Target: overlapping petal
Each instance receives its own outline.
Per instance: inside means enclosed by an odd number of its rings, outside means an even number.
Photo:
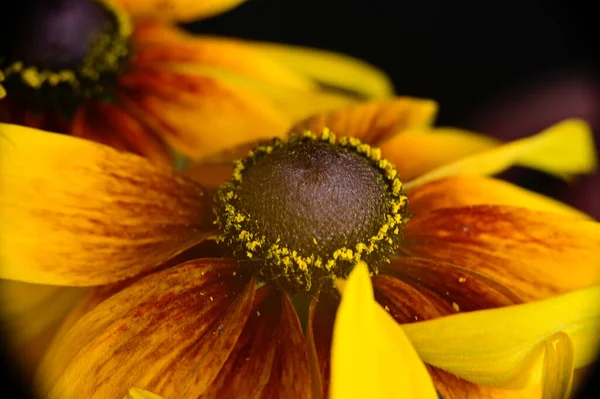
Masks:
[[[338,309],[334,328],[331,361],[330,397],[334,399],[353,397],[388,398],[437,398],[437,394],[427,370],[401,328],[385,310],[375,302],[367,266],[362,263],[355,267],[343,288],[342,299]]]
[[[131,387],[141,388],[165,397],[196,398],[208,389],[223,367],[240,336],[252,307],[255,289],[254,282],[240,276],[233,261],[208,259],[194,261],[151,274],[102,301],[82,317],[69,329],[61,330],[40,367],[39,380],[43,391],[51,398],[94,398],[123,397]]]
[[[512,166],[517,165],[531,167],[560,177],[567,178],[573,174],[588,173],[596,169],[597,164],[591,129],[585,122],[575,119],[569,119],[554,125],[536,135],[519,140],[445,164],[428,172],[405,184],[405,189],[409,190],[430,181],[446,177],[458,175],[488,175],[498,173]]]
[[[68,285],[95,285],[121,280],[153,268],[212,234],[212,200],[199,185],[173,173],[169,168],[156,166],[142,158],[80,139],[12,125],[0,125],[0,230],[9,233],[0,235],[0,277],[28,282]]]
[[[153,393],[149,391],[137,388],[131,388],[124,397],[123,399],[163,399],[162,397]]]
[[[553,199],[519,187],[501,180],[478,176],[457,176],[453,177],[438,179],[411,190],[409,207],[412,217],[420,216],[437,209],[451,207],[461,207],[475,205],[506,205],[517,206],[536,210],[589,219],[590,217],[579,210]]]
[[[193,0],[115,0],[116,3],[120,5],[134,18],[146,18],[189,22],[201,18],[205,18],[219,14],[237,6],[246,0],[205,0],[201,1]]]
[[[439,209],[411,219],[404,232],[404,240],[399,251],[404,254],[454,264],[492,279],[505,286],[527,301],[540,299],[600,283],[600,224],[588,220],[509,206],[480,206]]]
[[[600,309],[597,305],[600,298],[600,286],[594,286],[545,300],[524,304],[489,310],[463,313],[421,322],[402,325],[407,335],[421,357],[425,362],[472,382],[504,388],[518,388],[543,383],[543,375],[549,376],[556,375],[552,370],[572,371],[572,367],[582,367],[594,361],[600,347]],[[572,357],[569,344],[555,343],[556,339],[565,341],[560,333],[566,334],[572,343]],[[552,345],[558,353],[558,357],[550,351],[548,345]],[[558,386],[568,385],[559,381]],[[544,361],[545,356],[551,357]]]

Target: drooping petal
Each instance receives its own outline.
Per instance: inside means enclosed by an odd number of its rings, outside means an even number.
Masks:
[[[446,177],[458,175],[489,175],[501,172],[511,166],[517,165],[531,167],[560,177],[567,178],[573,174],[588,173],[596,169],[597,162],[594,150],[593,137],[590,127],[583,121],[575,119],[569,119],[554,125],[540,133],[534,136],[526,138],[466,157],[432,170],[403,185],[407,191],[427,182]]]
[[[235,7],[244,2],[246,0],[204,0],[200,1],[194,0],[115,0],[119,4],[134,18],[146,18],[187,22],[202,18],[207,18],[219,14]]]
[[[600,283],[600,224],[592,221],[515,207],[513,206],[476,206],[439,209],[411,219],[404,231],[404,238],[399,251],[404,254],[454,264],[481,274],[504,285],[526,301],[539,299]]]
[[[542,211],[589,219],[588,215],[576,209],[551,198],[529,191],[502,180],[477,176],[456,176],[432,181],[416,188],[410,192],[410,211],[413,217],[422,215],[440,208],[457,207],[463,207],[473,205],[512,205]]]
[[[367,266],[362,263],[355,267],[344,287],[334,327],[331,361],[330,397],[334,399],[354,397],[375,398],[437,398],[437,394],[427,370],[401,328],[386,311],[375,302]]]
[[[366,102],[330,112],[321,113],[297,124],[291,129],[291,133],[300,133],[308,129],[319,134],[324,128],[328,128],[338,136],[348,136],[355,137],[368,144],[376,145],[383,140],[409,128],[428,127],[433,121],[437,108],[437,104],[430,100],[402,97],[398,97],[390,100]]]
[[[471,132],[450,128],[437,128],[428,130],[416,129],[411,129],[391,137],[379,145],[383,156],[394,164],[402,180],[408,182],[436,168],[465,157],[494,148],[501,144],[498,140]]]
[[[253,43],[238,39],[192,34],[171,24],[154,21],[144,21],[136,24],[132,41],[135,46],[135,56],[132,61],[134,66],[141,67],[148,65],[167,68],[173,64],[191,64],[219,70],[226,70],[262,82],[279,86],[298,89],[311,90],[317,89],[318,85],[308,77],[291,69],[277,61],[258,49]]]
[[[339,298],[333,294],[321,293],[318,297],[312,299],[309,308],[309,316],[306,337],[311,368],[311,380],[314,399],[327,398],[329,393],[330,371],[331,346],[333,334],[334,322],[337,309],[339,305]]]
[[[69,313],[81,300],[88,290],[83,288],[65,287],[31,284],[8,280],[0,280],[0,319],[5,337],[13,351],[18,354],[19,366],[27,376],[32,376],[42,356],[61,323]]]
[[[131,387],[138,387],[168,398],[196,398],[208,389],[219,373],[240,336],[253,303],[255,288],[254,282],[242,277],[234,261],[207,259],[190,262],[151,274],[101,302],[55,339],[40,368],[38,379],[43,392],[47,392],[49,398],[122,398]]]
[[[307,353],[302,329],[295,310],[286,294],[275,291],[264,298],[259,306],[255,308],[251,313],[236,345],[210,389],[200,398],[235,398],[239,397],[256,398],[310,398],[310,378]]]
[[[0,277],[28,282],[70,285],[95,285],[122,280],[155,267],[209,236],[213,232],[212,201],[195,182],[174,174],[169,168],[152,165],[148,160],[84,140],[13,125],[0,125],[0,231],[10,233],[0,235]]]
[[[149,391],[137,388],[131,388],[124,397],[123,399],[163,399],[162,397],[153,393]]]
[[[559,359],[546,361],[551,365],[545,366],[547,371],[556,370],[565,370],[564,366],[570,364],[575,367],[582,367],[594,361],[600,345],[600,286],[595,286],[541,301],[495,309],[463,313],[402,326],[407,335],[421,357],[425,362],[472,382],[503,388],[521,388],[542,382],[544,356],[555,356],[547,351],[547,346],[557,339],[557,333],[566,333],[572,342],[572,362]],[[561,353],[557,357],[569,356],[570,350],[559,344],[556,349]]]
[[[360,94],[367,98],[385,98],[393,95],[393,87],[388,77],[379,69],[361,60],[345,55],[324,50],[312,49],[280,44],[260,42],[251,42],[252,46],[262,52],[270,58],[288,67],[325,85],[339,88]]]
[[[119,150],[128,151],[146,157],[157,163],[167,165],[172,165],[172,156],[166,145],[157,135],[154,131],[120,107],[113,103],[88,101],[85,106],[80,108],[74,117],[70,133],[75,136],[105,144]]]

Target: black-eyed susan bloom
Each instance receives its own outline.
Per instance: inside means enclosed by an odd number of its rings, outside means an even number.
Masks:
[[[359,98],[390,96],[391,88],[383,74],[358,60],[328,52],[202,35],[194,36],[172,25],[173,21],[187,21],[216,14],[238,5],[242,0],[191,1],[113,0],[30,0],[16,4],[2,26],[9,33],[0,46],[0,76],[4,73],[7,96],[0,104],[0,120],[86,138],[167,163],[172,162],[175,153],[195,157],[259,137],[272,137],[285,134],[292,124],[315,113],[350,103]]]
[[[191,167],[187,176],[96,143],[12,125],[1,125],[1,229],[12,233],[1,237],[2,277],[14,287],[15,298],[36,288],[30,283],[55,285],[55,297],[82,294],[73,287],[93,287],[63,322],[37,369],[35,384],[49,398],[115,398],[282,397],[315,398],[380,397],[509,398],[564,397],[570,392],[574,373],[594,360],[599,337],[600,225],[569,206],[483,175],[496,173],[514,164],[531,166],[565,178],[595,169],[589,127],[577,120],[565,121],[533,137],[503,145],[472,133],[427,126],[436,107],[429,101],[403,99],[364,104],[312,118],[292,128],[289,139],[259,143],[231,167],[229,181],[217,186],[226,159],[241,148],[221,153]],[[10,313],[21,329],[30,327],[22,316],[47,309],[41,304],[36,311]],[[61,319],[60,310],[44,311],[46,320]],[[190,178],[209,175],[204,186]]]

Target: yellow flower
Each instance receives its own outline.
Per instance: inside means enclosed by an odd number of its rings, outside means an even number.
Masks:
[[[344,397],[370,386],[373,395],[435,395],[435,389],[445,398],[482,397],[525,398],[567,394],[574,370],[591,363],[598,341],[597,286],[600,282],[600,225],[567,205],[483,175],[497,173],[513,165],[531,166],[565,178],[594,170],[596,162],[588,126],[577,120],[564,121],[533,137],[506,144],[456,129],[429,127],[436,108],[431,101],[399,98],[388,101],[366,103],[310,118],[292,128],[290,140],[255,144],[247,159],[228,166],[247,145],[225,151],[192,165],[184,176],[147,160],[86,141],[12,125],[0,125],[0,229],[12,234],[0,236],[1,278],[21,282],[17,290],[44,311],[31,283],[55,285],[56,295],[71,286],[66,294],[81,295],[81,287],[95,286],[62,323],[37,371],[38,387],[52,398],[162,397],[166,398],[227,397]],[[341,302],[333,283],[350,275]],[[20,311],[11,309],[23,330],[30,326]],[[55,322],[63,317],[60,308],[45,317]],[[227,171],[231,181],[222,182]]]
[[[391,94],[390,83],[381,72],[358,60],[330,52],[186,33],[171,23],[210,16],[238,5],[242,0],[193,1],[189,0],[62,0],[51,3],[41,1],[13,10],[14,15],[4,26],[11,35],[0,53],[0,73],[5,75],[4,87],[8,93],[0,104],[0,121],[65,133],[103,143],[118,149],[130,151],[163,163],[170,163],[180,154],[193,158],[256,138],[282,135],[297,121],[315,113],[354,102],[359,98],[384,97]]]

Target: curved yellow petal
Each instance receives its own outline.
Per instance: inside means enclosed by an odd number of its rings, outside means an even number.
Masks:
[[[546,345],[556,345],[557,333],[566,333],[572,342],[573,352],[572,366],[578,368],[589,364],[594,361],[600,345],[600,284],[542,301],[496,309],[463,313],[422,322],[401,325],[423,361],[472,382],[506,388],[520,388],[541,382],[544,356],[557,357],[548,351]],[[569,365],[569,359],[547,360],[546,369],[549,375]],[[569,349],[564,348],[564,344],[559,342],[559,357],[568,356]]]
[[[569,336],[563,332],[558,332],[546,341],[543,350],[545,351],[542,371],[543,391],[543,399],[568,399],[570,396],[574,373],[574,350],[573,343]]]
[[[458,160],[430,171],[404,185],[405,190],[409,190],[432,180],[457,175],[488,175],[498,173],[512,166],[517,165],[531,167],[560,177],[567,178],[573,174],[593,172],[597,165],[593,142],[593,136],[590,128],[585,122],[575,119],[569,119],[555,125],[534,136],[519,140],[482,152]]]
[[[190,22],[197,19],[210,17],[224,12],[237,6],[246,0],[204,0],[200,1],[196,0],[115,0],[115,2],[121,5],[133,18],[150,18],[164,20],[171,20],[183,22]]]
[[[342,298],[337,312],[333,335],[331,363],[330,399],[352,398],[397,398],[438,399],[431,377],[400,326],[374,299],[368,268],[363,262],[354,268],[343,288]]]
[[[1,99],[6,96],[6,92],[2,84],[0,84],[0,99]],[[0,82],[2,82],[4,79],[4,75],[0,70]]]
[[[418,187],[411,191],[409,208],[412,215],[417,216],[442,208],[453,207],[459,207],[475,205],[507,205],[527,208],[535,210],[589,219],[590,216],[564,203],[498,179],[476,176],[456,176],[447,178],[435,180]]]
[[[14,125],[0,124],[0,231],[7,234],[0,234],[0,277],[27,282],[62,285],[95,285],[122,280],[158,266],[184,250],[202,241],[213,233],[212,199],[199,184],[173,173],[170,168],[154,165],[146,159],[81,139]]]
[[[406,182],[410,181],[438,167],[468,156],[497,147],[501,142],[493,138],[458,129],[448,128],[437,128],[425,130],[408,130],[390,138],[379,145],[383,157],[394,163],[401,179]]]
[[[124,397],[123,399],[163,399],[162,397],[153,393],[149,391],[137,388],[131,388],[128,392]]]
[[[360,94],[367,98],[377,99],[392,96],[394,91],[392,84],[384,72],[362,60],[342,54],[324,50],[313,49],[294,46],[260,42],[251,42],[253,47],[261,51],[266,55],[286,66],[325,85],[342,89]]]

